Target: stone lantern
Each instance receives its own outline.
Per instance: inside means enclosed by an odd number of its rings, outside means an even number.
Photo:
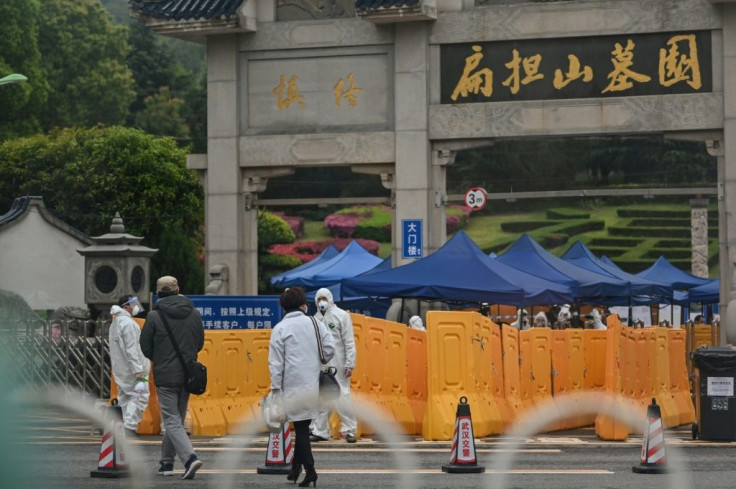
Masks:
[[[138,296],[143,303],[149,302],[150,258],[157,250],[137,244],[144,238],[126,234],[122,218],[117,211],[110,227],[110,233],[91,238],[95,244],[76,251],[85,257],[85,302],[90,307],[107,316],[112,305],[117,303],[121,296],[128,294]]]

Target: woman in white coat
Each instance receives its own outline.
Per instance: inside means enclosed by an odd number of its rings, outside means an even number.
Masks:
[[[307,487],[313,482],[316,488],[317,475],[311,450],[309,427],[310,423],[319,413],[319,374],[321,370],[321,363],[313,320],[305,314],[307,309],[306,296],[301,288],[295,287],[284,290],[280,298],[280,304],[285,313],[282,321],[277,324],[272,331],[269,348],[269,365],[272,393],[281,395],[288,419],[294,423],[295,447],[291,471],[287,479],[296,483],[302,464],[307,472],[299,487]],[[334,341],[331,334],[321,321],[316,321],[325,360],[330,361],[334,355]]]

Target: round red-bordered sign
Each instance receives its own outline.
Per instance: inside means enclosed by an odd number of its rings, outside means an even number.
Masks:
[[[480,210],[486,205],[487,199],[487,193],[483,188],[479,187],[471,187],[465,194],[465,205],[473,210]]]

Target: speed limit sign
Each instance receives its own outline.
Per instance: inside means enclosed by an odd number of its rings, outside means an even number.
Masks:
[[[482,188],[478,187],[473,187],[468,190],[465,195],[465,202],[466,206],[473,210],[478,210],[482,209],[485,205],[487,200],[487,195],[486,191]]]

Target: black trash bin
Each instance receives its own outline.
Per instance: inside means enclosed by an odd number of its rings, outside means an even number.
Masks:
[[[729,347],[698,348],[693,354],[694,363],[697,369],[695,386],[696,396],[696,422],[692,429],[693,438],[698,438],[705,440],[721,440],[736,441],[736,399],[735,395],[736,377],[736,349]]]

